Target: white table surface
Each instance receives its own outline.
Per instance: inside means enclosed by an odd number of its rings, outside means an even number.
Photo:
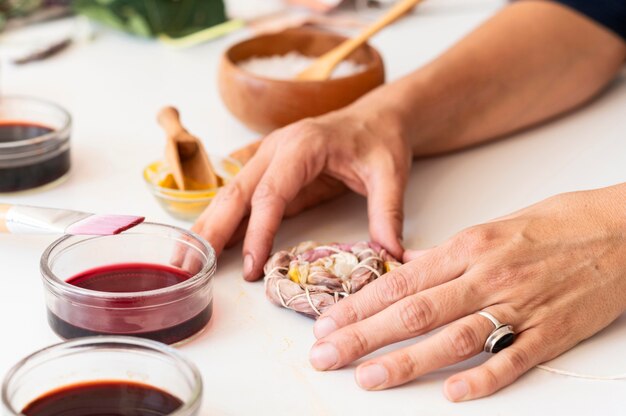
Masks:
[[[149,220],[187,226],[168,217],[148,194],[141,177],[142,167],[161,156],[164,137],[155,122],[156,111],[165,104],[178,105],[189,128],[202,137],[210,150],[222,155],[257,137],[231,117],[218,97],[216,82],[217,60],[224,48],[246,35],[242,32],[186,51],[170,50],[152,42],[106,32],[87,46],[75,47],[50,60],[18,68],[5,65],[1,72],[3,94],[27,94],[54,100],[70,110],[74,118],[72,175],[66,183],[46,192],[0,198],[4,202],[35,204],[109,213],[143,213]],[[314,340],[311,320],[273,306],[264,297],[262,283],[245,283],[241,277],[240,246],[225,253],[219,261],[215,285],[215,313],[209,328],[199,339],[180,349],[200,367],[206,384],[202,415],[280,414],[317,415],[361,414],[440,415],[626,414],[626,381],[595,382],[549,374],[536,369],[493,397],[462,404],[450,404],[441,394],[442,381],[455,370],[448,368],[396,389],[380,392],[363,392],[354,382],[354,366],[328,373],[315,372],[308,363],[308,351]],[[591,105],[550,124],[503,141],[456,154],[415,163],[407,193],[405,234],[408,247],[428,247],[441,242],[461,229],[517,209],[559,192],[603,186],[626,181],[626,78],[622,77]],[[0,235],[0,374],[28,353],[58,341],[46,323],[38,263],[41,252],[53,239],[48,237]],[[442,1],[425,5],[418,16],[409,17],[380,34],[372,43],[383,53],[390,79],[394,79],[427,62],[494,12],[501,2],[492,0]],[[284,223],[276,240],[276,247],[285,247],[306,239],[325,241],[350,241],[367,238],[366,205],[361,197],[347,196]],[[551,363],[555,367],[598,375],[626,373],[626,315],[609,328]],[[488,357],[482,355],[460,367],[476,364]]]

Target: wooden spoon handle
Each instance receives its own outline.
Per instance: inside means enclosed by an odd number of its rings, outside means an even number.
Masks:
[[[171,106],[168,106],[161,109],[157,115],[157,119],[159,123],[163,128],[169,137],[175,137],[181,133],[185,131],[185,130],[181,123],[179,113],[177,109]]]
[[[355,37],[345,41],[322,56],[318,60],[326,60],[329,75],[338,64],[374,35],[387,26],[408,12],[423,0],[402,0],[397,3],[383,16],[377,21],[363,30],[360,34]]]
[[[357,36],[350,41],[355,42],[357,47],[378,32],[401,17],[408,12],[423,0],[403,0],[397,2],[390,10],[377,21],[365,29]]]
[[[157,117],[159,123],[165,131],[169,141],[174,141],[177,146],[180,157],[185,158],[191,157],[197,149],[198,145],[196,141],[187,131],[183,126],[181,122],[179,113],[177,109],[171,106],[167,106],[160,110]]]

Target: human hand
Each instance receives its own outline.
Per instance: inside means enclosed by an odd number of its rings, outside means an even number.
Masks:
[[[406,383],[435,370],[467,359],[481,352],[486,339],[494,328],[492,322],[474,312],[485,309],[503,323],[511,324],[518,336],[512,345],[488,359],[484,364],[456,374],[447,379],[444,386],[445,395],[452,401],[463,401],[487,396],[508,385],[534,366],[557,356],[604,328],[626,310],[626,184],[598,190],[559,195],[506,217],[465,230],[438,247],[419,252],[405,252],[405,265],[385,275],[327,310],[315,323],[314,332],[318,339],[310,353],[311,364],[318,370],[338,369],[386,345],[421,335],[447,324],[441,331],[413,345],[363,362],[356,369],[356,380],[361,387],[370,390],[380,390]]]
[[[342,182],[327,175],[322,174],[299,192],[295,199],[287,204],[284,216],[291,217],[296,215],[307,209],[332,199],[343,194],[348,190]],[[255,155],[263,140],[258,140],[232,152],[229,156],[237,160],[244,165]],[[226,246],[226,248],[238,242],[243,236],[244,227],[240,227],[240,232],[234,235]]]
[[[243,253],[244,257],[244,276],[248,281],[261,277],[263,266],[271,250],[274,236],[283,216],[298,212],[328,197],[343,192],[344,185],[358,193],[367,196],[371,238],[382,245],[392,254],[399,257],[403,251],[400,241],[402,228],[404,191],[412,158],[410,145],[403,135],[399,123],[394,116],[380,109],[361,105],[316,118],[304,120],[276,131],[263,139],[257,150],[233,181],[223,188],[194,225],[193,230],[207,239],[219,254],[232,238],[245,230]]]

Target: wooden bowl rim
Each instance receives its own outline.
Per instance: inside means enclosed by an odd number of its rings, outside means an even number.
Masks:
[[[264,34],[259,35],[248,38],[230,46],[222,55],[222,62],[228,66],[230,70],[234,71],[241,75],[251,78],[266,82],[270,82],[278,84],[301,85],[318,86],[322,84],[335,84],[340,83],[366,76],[372,73],[380,73],[384,74],[384,63],[382,57],[376,48],[375,48],[367,42],[360,47],[366,49],[372,54],[373,58],[366,66],[364,70],[351,75],[324,80],[311,80],[303,81],[279,79],[270,78],[252,73],[243,69],[235,62],[230,57],[232,50],[248,42],[263,38],[294,33],[299,34],[310,35],[321,34],[334,36],[342,41],[349,37],[331,31],[311,28],[290,28],[281,32]]]

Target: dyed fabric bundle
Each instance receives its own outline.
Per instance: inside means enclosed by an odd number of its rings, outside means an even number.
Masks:
[[[316,318],[341,299],[356,292],[385,273],[402,265],[378,244],[369,242],[360,242],[353,244],[336,244],[322,245],[312,242],[304,242],[290,249],[277,252],[269,259],[264,268],[266,296],[275,304],[304,314]]]

